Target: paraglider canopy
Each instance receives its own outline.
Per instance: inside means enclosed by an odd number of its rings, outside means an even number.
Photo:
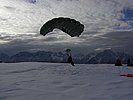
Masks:
[[[61,30],[66,33],[72,37],[76,36],[79,37],[84,30],[84,25],[80,23],[80,22],[75,20],[75,19],[66,18],[62,17],[58,17],[60,18],[53,18],[53,19],[48,21],[42,26],[40,30],[40,34],[44,36],[48,33],[51,32],[56,28]]]

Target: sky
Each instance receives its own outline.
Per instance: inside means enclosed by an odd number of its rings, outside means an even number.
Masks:
[[[128,52],[132,53],[133,49],[133,4],[132,0],[0,0],[0,51],[10,54],[16,53],[22,51],[36,51],[40,50],[53,51],[62,51],[66,48],[70,48],[75,53],[86,53],[90,52],[101,51],[106,49],[110,49],[124,52]],[[58,29],[55,29],[50,33],[45,36],[40,35],[39,32],[43,24],[52,19],[59,17],[67,17],[75,19],[81,22],[85,27],[84,31],[80,37],[71,37],[65,33]]]

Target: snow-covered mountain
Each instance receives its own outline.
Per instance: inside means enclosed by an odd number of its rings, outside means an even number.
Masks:
[[[67,61],[67,55],[65,53],[59,52],[43,51],[38,51],[36,52],[20,52],[14,55],[13,54],[10,58],[9,56],[5,54],[1,54],[0,57],[1,60],[3,60],[3,62],[49,62],[62,63]],[[122,61],[122,63],[127,63],[128,58],[129,58],[132,56],[129,54],[117,52],[114,52],[110,50],[105,50],[101,52],[100,52],[96,54],[97,53],[90,53],[86,55],[81,54],[81,53],[73,55],[72,54],[73,58],[73,59],[75,63],[86,64],[114,64],[117,58],[119,57]]]
[[[57,62],[55,63],[60,62],[64,62],[64,60],[65,54],[64,54],[61,52],[54,52],[56,53],[49,51],[39,51],[35,52],[32,52],[34,53],[28,52],[20,52],[10,57],[10,61],[8,62],[35,62],[33,61],[37,62],[35,61],[40,62]]]
[[[127,59],[132,55],[126,53],[116,52],[109,50],[104,50],[104,51],[97,54],[93,57],[89,57],[91,58],[85,63],[94,64],[99,64],[97,63],[102,64],[114,64],[117,58],[120,58],[122,61],[122,63],[127,63]]]
[[[94,57],[89,60],[88,63],[104,63],[102,64],[107,63],[112,63],[110,64],[114,63],[117,58],[115,53],[113,51],[109,50],[104,50],[104,51],[99,53]]]
[[[3,53],[0,52],[0,62],[5,62],[9,60],[9,56],[7,54]]]

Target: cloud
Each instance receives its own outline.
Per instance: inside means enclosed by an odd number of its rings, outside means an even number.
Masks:
[[[71,1],[65,0],[59,1],[53,0],[55,1],[43,0],[38,0],[36,4],[31,4],[24,1],[29,1],[27,0],[17,0],[15,3],[14,0],[2,0],[0,6],[1,6],[0,10],[2,10],[1,13],[1,17],[7,20],[5,21],[7,22],[2,22],[1,28],[10,34],[26,33],[27,32],[28,34],[28,31],[33,32],[39,32],[39,29],[43,23],[44,23],[48,20],[54,17],[63,16],[72,17],[70,18],[75,18],[80,21],[85,25],[85,30],[90,31],[98,30],[99,31],[106,31],[111,28],[115,25],[119,23],[119,24],[123,24],[124,22],[118,19],[125,15],[122,12],[122,10],[126,7],[127,7],[131,8],[133,5],[132,0],[125,0],[127,1],[121,0],[100,0],[102,1],[94,0],[86,0],[84,1],[80,0],[74,1],[76,0],[69,0]],[[14,11],[9,11],[12,10]]]
[[[51,37],[51,36],[46,38],[42,36],[40,39],[33,38],[29,39],[28,38],[24,40],[22,39],[16,39],[9,42],[4,45],[4,44],[0,46],[0,50],[9,52],[10,53],[15,53],[21,51],[33,51],[42,50],[59,51],[63,51],[64,48],[70,48],[74,51],[72,52],[80,52],[85,53],[96,50],[96,51],[101,50],[108,49],[114,49],[123,51],[132,52],[133,47],[132,49],[131,43],[133,42],[133,38],[131,37],[132,31],[115,31],[117,32],[112,32],[99,36],[93,36],[94,33],[92,33],[92,37],[90,37],[87,33],[86,37],[76,38],[72,38],[71,42],[66,41],[65,43],[63,38],[61,41],[60,39],[55,37]],[[80,39],[82,40],[77,40]],[[64,42],[61,42],[62,41]]]
[[[131,19],[129,21],[129,16],[127,15],[127,11],[123,12],[125,8],[128,8],[131,13],[133,8],[133,4],[132,0],[76,0],[39,0],[34,4],[30,2],[32,1],[26,0],[0,0],[0,41],[2,44],[0,48],[4,50],[4,48],[8,47],[8,51],[11,47],[14,51],[16,51],[15,47],[16,48],[24,50],[47,49],[50,50],[60,49],[64,47],[69,47],[73,48],[77,51],[82,51],[81,48],[85,50],[87,52],[95,49],[100,50],[97,48],[120,48],[124,47],[131,50],[133,48],[128,45],[132,42],[133,23]],[[68,35],[57,29],[52,32],[48,34],[44,37],[39,34],[39,31],[42,25],[47,21],[55,17],[58,17],[61,16],[73,18],[79,21],[85,25],[85,30],[81,35],[79,38],[74,37],[74,38],[69,37]]]

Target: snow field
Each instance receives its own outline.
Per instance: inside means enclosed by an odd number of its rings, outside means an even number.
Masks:
[[[59,63],[43,63],[33,62],[29,62],[27,63],[1,63],[0,66],[0,100],[132,100],[133,96],[133,78],[119,76],[120,73],[133,73],[133,68],[127,67],[114,67],[114,65],[108,64],[78,64],[74,67],[69,64]]]

